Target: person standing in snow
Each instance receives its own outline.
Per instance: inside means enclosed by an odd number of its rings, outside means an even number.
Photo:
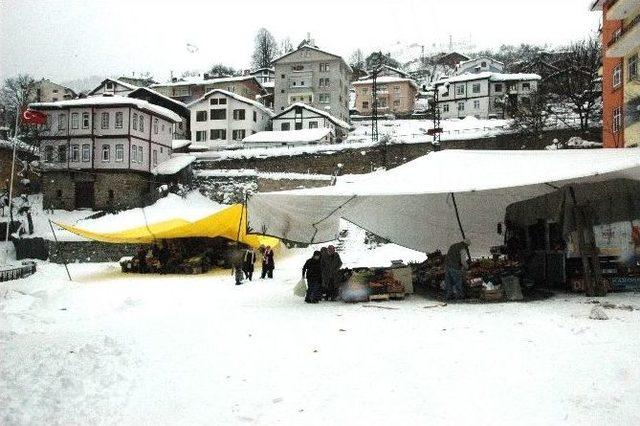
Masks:
[[[334,246],[330,244],[327,248],[324,256],[321,256],[322,282],[326,295],[326,299],[333,301],[335,301],[338,295],[339,285],[339,271],[342,265],[341,259]]]
[[[262,269],[261,278],[263,279],[266,277],[273,278],[273,272],[275,268],[274,256],[272,248],[269,246],[267,246],[264,251],[263,255],[262,264]]]
[[[242,252],[239,247],[232,251],[231,256],[232,274],[235,278],[235,285],[241,285],[243,280],[243,263],[244,255],[243,250]]]
[[[21,203],[18,209],[18,213],[26,216],[27,223],[25,227],[26,232],[27,231],[29,235],[33,234],[34,230],[33,222],[31,214],[31,205],[26,194],[22,194],[20,198]]]
[[[302,278],[306,278],[307,282],[307,291],[305,299],[305,303],[318,303],[322,297],[322,269],[320,251],[315,251],[312,257],[305,262],[302,271]]]
[[[445,265],[445,299],[450,300],[455,297],[461,299],[465,298],[464,289],[464,281],[463,283],[465,265],[462,260],[463,256],[463,250],[465,253],[470,245],[470,241],[466,240],[451,245],[445,257],[444,263]]]
[[[254,265],[257,257],[255,251],[251,248],[249,248],[245,251],[242,268],[246,278],[250,281],[252,281],[252,277],[254,270]]]

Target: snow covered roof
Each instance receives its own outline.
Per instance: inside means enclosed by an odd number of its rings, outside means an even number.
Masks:
[[[175,139],[173,140],[172,141],[172,149],[174,150],[183,148],[188,146],[191,145],[192,141],[187,139]]]
[[[541,80],[540,76],[536,74],[516,73],[511,74],[488,72],[483,72],[479,73],[467,73],[442,79],[434,83],[437,85],[441,85],[448,82],[449,83],[463,82],[476,80],[487,79],[498,82],[503,81],[513,81],[536,80]]]
[[[159,92],[148,87],[138,87],[127,95],[129,97],[134,97],[135,99],[137,93],[147,93],[160,98],[164,100],[169,103],[173,104],[177,107],[182,109],[187,107],[184,103],[177,100],[169,97],[160,93]]]
[[[113,96],[105,95],[78,99],[41,103],[31,103],[28,107],[36,110],[57,109],[64,109],[78,107],[97,107],[120,106],[133,106],[145,111],[159,115],[173,122],[179,122],[182,120],[180,116],[166,108],[156,105],[144,100],[122,96]]]
[[[89,91],[89,95],[93,94],[99,89],[107,82],[112,82],[112,83],[121,85],[128,89],[133,90],[137,89],[139,87],[123,81],[116,79],[108,78],[104,80],[99,84],[99,85],[90,92]]]
[[[179,172],[190,165],[196,160],[196,156],[186,155],[181,156],[177,156],[173,157],[168,160],[161,163],[157,166],[152,169],[151,172],[154,175],[166,175],[168,176],[173,175]]]
[[[352,69],[341,56],[328,52],[318,48],[318,47],[307,44],[304,44],[297,49],[286,53],[272,60],[272,64],[274,64],[278,61],[292,54],[304,49],[308,49],[323,53],[341,60],[346,66],[350,73]]]
[[[350,124],[333,116],[327,112],[311,106],[307,104],[299,102],[295,102],[297,103],[292,104],[273,118],[276,119],[290,111],[296,107],[301,107],[308,110],[320,115],[331,121],[334,124],[347,130],[351,128]]]
[[[274,114],[273,111],[269,109],[262,104],[256,101],[239,95],[235,93],[220,89],[215,89],[206,93],[203,96],[196,100],[186,105],[190,108],[194,105],[202,101],[207,99],[211,96],[215,94],[219,94],[253,106],[258,108],[267,114],[272,118]]]
[[[243,76],[224,77],[216,78],[212,78],[206,79],[202,77],[192,78],[186,78],[181,81],[162,83],[156,84],[149,86],[153,88],[158,87],[184,86],[187,85],[202,85],[222,83],[234,82],[250,80],[255,80],[256,84],[261,86],[255,76],[249,75]]]
[[[270,72],[275,73],[275,69],[272,67],[263,67],[261,68],[260,68],[253,70],[250,71],[250,74],[254,74],[265,70]]]
[[[376,79],[378,84],[407,82],[416,88],[418,87],[414,80],[410,78],[399,77],[393,76],[381,76]],[[351,84],[355,86],[362,85],[373,85],[373,79],[366,77],[365,79],[356,81]]]
[[[332,129],[328,128],[317,128],[313,129],[306,129],[286,131],[265,131],[256,133],[247,137],[243,141],[243,143],[296,143],[307,143],[319,141],[332,132]]]
[[[480,61],[487,61],[503,65],[505,64],[502,62],[487,56],[481,56],[474,59],[463,61],[458,64],[458,67],[462,67],[467,64]]]

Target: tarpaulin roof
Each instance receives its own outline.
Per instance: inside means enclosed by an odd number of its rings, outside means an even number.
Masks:
[[[235,241],[239,236],[239,241],[253,247],[257,247],[262,244],[276,247],[279,242],[276,238],[247,234],[246,217],[246,208],[241,204],[235,204],[199,219],[192,221],[182,217],[168,219],[150,223],[146,225],[129,228],[124,223],[121,230],[110,230],[103,232],[60,223],[55,224],[73,233],[92,240],[113,243],[150,243],[156,240],[196,237],[223,237]]]
[[[339,231],[339,219],[343,218],[395,243],[420,251],[431,251],[444,248],[462,238],[453,203],[457,204],[461,224],[472,243],[473,254],[485,254],[491,246],[501,244],[502,237],[496,233],[496,225],[504,220],[506,207],[514,203],[551,193],[564,186],[617,179],[640,181],[640,148],[612,150],[518,151],[497,151],[449,150],[434,152],[391,170],[332,187],[256,194],[249,199],[248,216],[250,228],[268,235],[299,242],[323,242],[336,239]]]

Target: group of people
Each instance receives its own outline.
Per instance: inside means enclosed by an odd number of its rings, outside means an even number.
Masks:
[[[234,253],[232,261],[236,285],[241,285],[244,279],[252,280],[256,262],[259,253],[262,259],[261,264],[261,279],[267,278],[272,279],[275,266],[273,247],[261,245],[258,249],[258,253],[250,247],[243,251],[239,250]]]
[[[11,210],[7,213],[11,221],[18,220],[20,225],[15,234],[19,236],[26,234],[30,235],[34,233],[34,225],[31,210],[31,202],[26,194],[22,194],[17,202],[14,202],[11,206]],[[5,216],[5,208],[9,208],[9,197],[7,193],[0,195],[0,207],[2,216]],[[14,218],[14,209],[17,210],[18,217]]]
[[[168,273],[168,267],[171,256],[171,252],[166,241],[165,241],[160,245],[154,242],[149,249],[143,246],[140,247],[135,257],[139,273],[146,273],[158,271],[162,274]]]
[[[339,272],[342,265],[342,261],[334,246],[331,245],[314,252],[311,258],[306,261],[302,269],[302,278],[307,280],[307,290],[305,300],[306,303],[319,303],[321,299],[335,301],[338,297],[340,282],[340,276]]]

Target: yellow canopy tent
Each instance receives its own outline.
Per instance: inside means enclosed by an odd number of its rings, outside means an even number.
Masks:
[[[155,240],[197,237],[223,237],[234,241],[237,239],[241,242],[255,248],[262,245],[275,247],[279,243],[278,239],[259,235],[247,234],[247,221],[246,207],[241,204],[234,204],[207,217],[191,222],[181,218],[167,220],[156,223],[150,223],[146,225],[115,232],[100,233],[61,223],[55,223],[60,227],[75,234],[91,240],[113,243],[150,243]]]

